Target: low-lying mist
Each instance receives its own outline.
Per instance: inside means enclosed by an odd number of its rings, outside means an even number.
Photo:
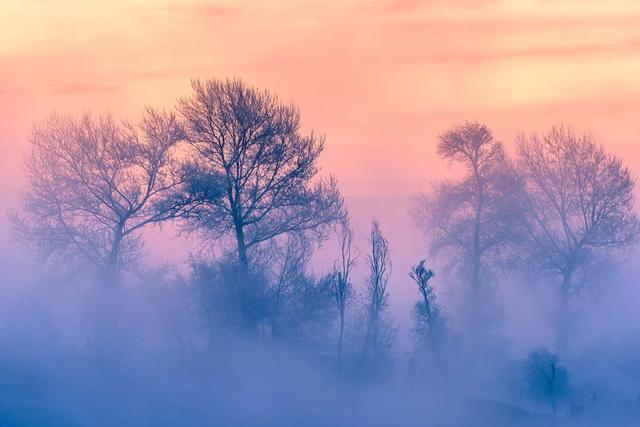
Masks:
[[[531,290],[522,282],[503,301],[512,307],[494,333],[472,351],[460,341],[438,356],[417,354],[407,350],[392,351],[381,361],[362,356],[357,330],[346,334],[355,344],[338,364],[333,339],[323,344],[308,345],[266,336],[245,336],[212,330],[200,300],[201,294],[191,283],[170,274],[151,274],[124,289],[116,311],[118,327],[107,347],[96,347],[96,312],[100,311],[92,285],[82,280],[39,277],[30,282],[4,281],[0,309],[2,345],[0,352],[0,420],[6,425],[104,426],[123,425],[312,425],[355,425],[458,426],[637,425],[639,414],[640,346],[633,272],[609,285],[611,294],[601,302],[585,297],[575,317],[576,350],[561,360],[568,377],[567,390],[558,396],[558,415],[553,415],[544,396],[532,395],[526,373],[528,352],[545,344],[544,313],[531,315]],[[330,339],[336,331],[335,320],[325,325]]]

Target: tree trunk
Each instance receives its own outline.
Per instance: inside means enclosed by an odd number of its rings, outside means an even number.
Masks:
[[[339,365],[341,368],[342,364],[342,354],[343,340],[344,330],[345,316],[344,309],[340,309],[340,325],[339,329],[338,350],[338,359]]]
[[[237,244],[239,261],[241,267],[247,272],[249,264],[248,260],[247,251],[243,226],[237,219],[234,223]]]
[[[480,260],[480,215],[478,211],[476,216],[473,242],[472,265],[471,288],[471,317],[470,322],[472,338],[476,339],[479,334],[481,325],[480,324]]]
[[[239,286],[237,290],[239,293],[244,321],[246,327],[251,334],[256,334],[260,335],[260,320],[255,318],[255,304],[259,295],[259,288],[258,284],[250,274],[249,263],[243,225],[240,220],[234,218],[234,223],[238,253],[239,269],[237,277]]]
[[[273,312],[271,315],[271,335],[275,338],[279,337],[280,330],[279,329],[279,314],[282,290],[282,279],[280,279],[278,283],[277,288],[276,295],[273,307]]]
[[[114,231],[112,245],[104,266],[104,270],[93,293],[93,314],[95,317],[95,335],[93,344],[95,356],[102,361],[107,361],[112,355],[113,350],[117,346],[119,323],[120,320],[119,311],[121,307],[119,295],[120,290],[119,281],[119,266],[121,248],[124,237],[122,227],[118,227]]]
[[[572,270],[568,269],[563,275],[563,280],[559,289],[558,298],[557,328],[556,335],[556,353],[559,354],[566,352],[568,345],[568,326],[569,294],[572,274]]]
[[[375,356],[377,349],[377,314],[373,305],[369,310],[369,317],[367,321],[367,326],[364,346],[363,350],[363,354],[368,355]]]
[[[372,329],[372,350],[374,357],[377,357],[378,353],[378,343],[379,323],[378,312],[376,311],[374,315]]]
[[[480,282],[481,254],[480,243],[481,224],[483,204],[483,186],[479,168],[478,153],[476,150],[472,162],[475,187],[475,209],[473,238],[472,257],[471,296],[471,336],[473,341],[477,341],[481,327],[480,322]]]
[[[104,279],[107,285],[113,286],[117,281],[119,266],[120,251],[122,246],[123,234],[122,228],[118,227],[114,231],[112,246],[107,258],[105,268],[105,275]]]

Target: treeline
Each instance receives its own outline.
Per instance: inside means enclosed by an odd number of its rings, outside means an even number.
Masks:
[[[30,153],[24,162],[27,179],[22,211],[10,214],[16,233],[43,261],[95,279],[104,316],[98,330],[101,335],[116,324],[127,273],[139,267],[143,228],[170,222],[211,249],[212,257],[193,259],[188,285],[196,291],[198,308],[213,340],[248,336],[285,342],[350,365],[390,362],[398,331],[387,311],[392,266],[389,246],[379,223],[373,219],[367,248],[356,248],[347,210],[335,179],[320,176],[318,162],[326,140],[319,134],[302,132],[299,108],[240,80],[194,80],[191,93],[169,110],[146,109],[140,122],[120,122],[108,115],[74,117],[56,114],[33,128]],[[634,179],[619,158],[606,152],[589,134],[579,134],[565,126],[552,127],[547,133],[518,136],[516,156],[511,159],[486,125],[467,121],[440,134],[437,148],[442,161],[458,163],[465,169],[462,178],[442,180],[414,201],[413,218],[424,231],[432,259],[441,261],[448,278],[460,284],[463,299],[456,327],[435,296],[431,262],[417,260],[403,286],[413,282],[419,298],[413,310],[414,360],[433,360],[462,347],[471,352],[483,345],[496,314],[491,292],[504,274],[517,274],[557,290],[557,352],[564,353],[569,345],[571,299],[589,285],[602,263],[637,240],[640,226],[634,211]],[[329,238],[337,239],[338,251],[332,271],[318,278],[307,267],[317,244]],[[360,284],[353,279],[355,268],[367,269],[366,279]],[[555,361],[553,354],[533,354],[547,364]]]

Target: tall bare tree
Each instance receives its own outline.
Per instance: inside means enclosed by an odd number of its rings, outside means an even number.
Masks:
[[[490,129],[486,126],[477,122],[465,122],[442,133],[439,138],[438,153],[443,159],[463,165],[466,173],[460,180],[445,180],[436,185],[432,193],[418,197],[414,212],[416,220],[424,229],[430,240],[430,251],[433,256],[448,259],[464,278],[469,287],[470,316],[468,320],[470,331],[475,334],[484,322],[481,298],[483,287],[491,267],[499,259],[499,255],[512,240],[517,229],[518,221],[517,204],[513,203],[512,193],[518,186],[518,180],[507,160],[501,143],[495,140]]]
[[[384,237],[381,231],[378,221],[375,218],[372,222],[372,227],[369,240],[371,251],[367,256],[367,262],[369,269],[369,277],[367,281],[367,296],[368,300],[367,313],[368,317],[367,322],[367,328],[365,344],[365,352],[371,352],[374,356],[378,356],[381,331],[382,315],[388,303],[388,296],[387,287],[391,272],[391,263],[388,242]]]
[[[346,307],[349,300],[353,295],[353,286],[351,280],[351,273],[357,262],[358,256],[354,251],[353,244],[353,231],[346,216],[339,224],[337,229],[339,250],[339,258],[334,264],[334,268],[333,277],[331,283],[331,290],[338,310],[339,318],[338,353],[338,362],[342,362],[344,332]]]
[[[53,114],[46,123],[34,127],[31,138],[31,152],[24,162],[28,183],[23,195],[23,212],[11,214],[14,228],[18,235],[44,259],[57,256],[68,264],[71,258],[107,274],[107,278],[114,279],[121,267],[134,257],[141,244],[141,238],[137,232],[147,225],[160,223],[178,215],[184,207],[183,201],[174,203],[165,199],[181,182],[180,175],[174,166],[174,147],[183,137],[183,131],[174,115],[147,109],[140,124],[118,123],[108,115],[93,117],[87,114],[78,119]]]
[[[299,110],[293,105],[284,104],[272,93],[249,86],[240,80],[226,80],[192,81],[192,96],[180,100],[178,108],[184,119],[188,143],[195,149],[191,170],[196,173],[196,182],[202,184],[197,177],[203,174],[220,178],[211,181],[222,186],[222,196],[213,199],[207,198],[187,216],[189,229],[203,232],[216,238],[228,235],[233,235],[240,264],[246,268],[249,264],[249,252],[251,248],[285,234],[304,232],[311,236],[319,238],[325,237],[332,224],[344,216],[343,201],[333,179],[318,179],[317,161],[323,149],[323,139],[314,134],[302,135]],[[197,192],[208,194],[206,190],[196,188]]]
[[[555,275],[558,279],[558,319],[556,343],[558,353],[565,351],[568,343],[569,304],[571,297],[585,285],[584,271],[598,259],[613,250],[625,247],[635,242],[640,232],[640,224],[634,212],[634,181],[628,169],[624,167],[620,159],[608,153],[588,134],[578,135],[568,127],[558,125],[543,135],[520,136],[517,142],[520,168],[526,180],[526,192],[521,203],[525,208],[525,214],[530,264]]]

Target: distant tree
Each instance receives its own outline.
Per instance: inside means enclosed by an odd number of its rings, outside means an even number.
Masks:
[[[200,194],[205,196],[187,217],[187,228],[215,238],[233,235],[240,265],[247,270],[249,263],[249,251],[260,244],[286,234],[305,232],[309,237],[324,238],[334,223],[344,217],[343,200],[333,179],[316,179],[318,171],[317,161],[323,149],[323,139],[313,134],[303,135],[300,128],[300,114],[296,106],[284,104],[272,93],[249,86],[240,80],[226,80],[192,81],[193,94],[179,102],[178,108],[184,120],[187,142],[196,150],[188,170],[192,171],[194,185],[187,186],[186,197],[193,200]],[[210,197],[211,193],[216,196],[218,184],[223,187],[219,197]],[[203,182],[201,176],[212,177]],[[213,193],[206,189],[213,184]]]
[[[347,216],[339,224],[337,229],[338,237],[338,243],[340,251],[339,258],[334,264],[333,275],[331,282],[331,290],[338,310],[339,318],[338,353],[338,359],[341,364],[342,358],[346,307],[348,302],[353,295],[353,287],[350,276],[353,269],[357,263],[358,255],[354,253],[353,242],[353,232]]]
[[[560,364],[557,356],[551,353],[544,348],[531,351],[523,366],[524,380],[528,391],[532,397],[543,401],[549,404],[554,414],[557,412],[557,400],[565,395],[568,391],[569,380],[567,369]]]
[[[446,318],[440,305],[436,300],[436,296],[433,288],[429,282],[436,275],[431,269],[427,269],[425,265],[425,260],[422,260],[411,269],[409,276],[416,284],[421,297],[421,301],[417,302],[414,307],[414,327],[412,332],[419,348],[434,352],[438,351],[443,343],[445,336]]]
[[[286,318],[285,310],[288,303],[298,289],[297,285],[307,280],[307,267],[313,252],[313,247],[303,234],[289,234],[282,244],[273,241],[264,252],[261,265],[264,265],[263,269],[272,271],[272,280],[270,286],[270,291],[272,302],[272,309],[269,317],[272,333],[276,338],[281,334],[280,330],[288,325],[281,325],[291,320]]]
[[[207,332],[212,339],[233,337],[264,333],[264,327],[272,318],[272,294],[270,290],[270,278],[264,269],[252,269],[246,272],[237,262],[235,253],[225,253],[223,257],[213,260],[197,260],[193,262],[190,283],[197,296],[197,304]]]
[[[375,218],[372,222],[372,227],[369,240],[371,251],[367,258],[367,262],[369,269],[369,277],[367,281],[367,327],[365,343],[365,351],[377,356],[380,349],[380,340],[384,311],[388,303],[388,294],[387,287],[391,272],[391,258],[390,260],[388,241],[384,238],[378,222]]]
[[[585,285],[588,267],[593,266],[598,259],[616,249],[623,248],[635,242],[640,232],[640,224],[634,212],[634,181],[628,169],[623,166],[621,160],[603,150],[590,135],[576,135],[569,127],[554,127],[541,137],[535,134],[528,137],[521,136],[518,141],[519,167],[526,181],[526,190],[520,203],[525,209],[525,222],[527,234],[528,265],[547,272],[558,278],[558,320],[556,342],[557,352],[564,352],[568,343],[568,318],[570,298]]]
[[[317,278],[306,272],[295,281],[291,285],[281,302],[280,313],[281,322],[278,329],[276,338],[290,344],[302,347],[307,350],[316,349],[326,349],[331,339],[330,333],[335,317],[330,284],[332,279],[328,276]]]
[[[471,331],[477,333],[480,326],[485,324],[482,308],[481,296],[486,277],[492,265],[498,261],[505,248],[513,241],[517,231],[518,207],[512,196],[519,184],[517,177],[508,163],[501,143],[495,140],[489,127],[476,122],[466,122],[442,133],[439,138],[438,153],[444,159],[462,164],[466,171],[464,177],[458,181],[446,180],[436,185],[432,193],[418,197],[414,212],[415,219],[425,230],[430,239],[430,254],[450,260],[451,265],[461,273],[469,287],[470,315],[468,319]]]
[[[23,195],[23,212],[11,214],[14,230],[43,260],[54,257],[69,265],[72,259],[98,270],[111,280],[115,279],[121,267],[134,259],[141,245],[140,229],[148,225],[161,223],[182,213],[186,207],[185,201],[169,201],[168,196],[181,182],[181,176],[175,167],[174,158],[175,145],[183,138],[183,131],[174,115],[147,109],[141,122],[137,126],[129,123],[118,123],[109,116],[93,117],[87,114],[78,119],[54,115],[45,123],[34,127],[31,138],[31,152],[24,162],[28,183]]]
[[[308,264],[313,252],[313,245],[301,234],[288,234],[286,238],[270,242],[254,252],[250,269],[246,270],[237,262],[237,253],[228,251],[219,259],[194,262],[191,283],[198,292],[202,316],[214,337],[218,335],[229,337],[256,335],[292,345],[303,345],[308,348],[327,345],[335,316],[331,286],[331,275],[318,278],[309,273]]]

